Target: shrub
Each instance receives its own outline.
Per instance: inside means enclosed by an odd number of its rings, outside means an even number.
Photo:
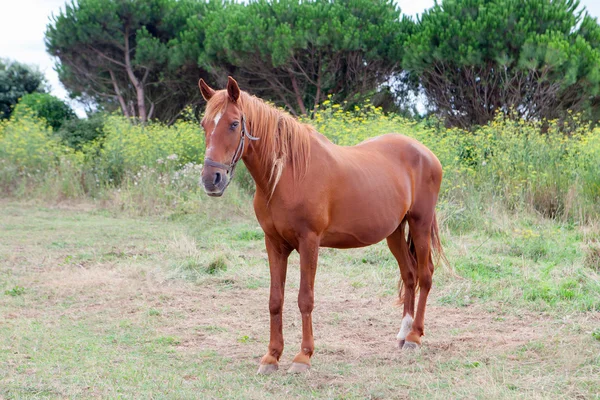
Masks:
[[[134,125],[124,117],[111,116],[106,119],[104,130],[105,137],[103,141],[97,141],[91,146],[85,148],[86,153],[98,156],[94,161],[98,172],[102,178],[117,183],[121,182],[127,172],[135,174],[145,167],[154,168],[159,171],[173,171],[189,163],[199,164],[203,161],[204,147],[204,137],[197,124],[184,121],[168,126],[158,123],[143,125]]]
[[[482,222],[484,211],[498,205],[511,209],[529,209],[546,216],[582,222],[600,216],[600,128],[592,129],[580,122],[571,125],[568,136],[564,134],[565,126],[557,121],[548,121],[543,124],[500,116],[471,133],[457,128],[447,129],[429,120],[419,122],[386,113],[369,103],[349,110],[326,100],[309,122],[338,145],[353,145],[374,136],[392,132],[402,133],[420,141],[433,151],[442,163],[444,174],[440,202],[442,213],[451,225],[460,229],[469,229]],[[77,134],[62,136],[62,141],[31,111],[25,111],[0,124],[0,185],[15,187],[17,182],[37,180],[37,185],[54,198],[61,196],[95,195],[106,188],[126,188],[117,196],[126,204],[147,204],[139,209],[145,214],[175,206],[183,213],[191,209],[183,204],[189,200],[200,201],[198,183],[204,151],[204,137],[197,123],[190,120],[168,126],[158,123],[136,125],[126,118],[115,116],[105,117],[102,132],[95,131],[86,136],[75,126]],[[236,185],[250,193],[254,188],[248,172],[240,165],[235,178]],[[69,131],[69,122],[60,132]]]
[[[56,97],[45,93],[33,93],[23,96],[17,105],[14,112],[18,114],[24,107],[34,112],[37,117],[46,121],[46,123],[56,131],[60,128],[65,121],[73,120],[77,120],[77,117],[69,105]]]
[[[104,123],[105,117],[101,114],[97,114],[85,119],[72,119],[64,121],[64,122],[56,134],[64,144],[76,150],[82,150],[84,146],[96,140],[101,140],[104,136]]]
[[[46,171],[56,165],[60,158],[70,152],[53,136],[51,131],[44,122],[37,118],[34,112],[22,106],[18,114],[14,113],[10,120],[0,125],[0,159],[22,172],[35,173]]]
[[[64,197],[72,197],[84,194],[84,184],[86,173],[82,169],[83,155],[63,145],[52,133],[51,129],[30,110],[23,107],[19,113],[12,116],[10,120],[0,122],[0,189],[3,194],[14,194],[22,196],[36,196],[56,199]]]

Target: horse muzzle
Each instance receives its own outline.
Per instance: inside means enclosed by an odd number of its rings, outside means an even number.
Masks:
[[[202,174],[202,184],[205,191],[207,195],[214,197],[218,197],[222,196],[225,190],[229,183],[230,178],[225,171],[219,170],[215,170],[211,171],[205,170]]]

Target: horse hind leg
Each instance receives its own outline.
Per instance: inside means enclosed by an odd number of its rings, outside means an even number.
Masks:
[[[413,321],[415,298],[415,292],[417,284],[417,265],[416,260],[411,252],[411,245],[413,244],[408,242],[406,236],[406,229],[407,219],[405,218],[395,232],[387,238],[387,244],[398,263],[400,271],[401,278],[399,282],[399,302],[404,304],[403,316],[400,329],[397,336],[400,349],[404,346],[407,335],[412,330]]]
[[[410,332],[406,336],[403,349],[417,349],[421,344],[421,338],[424,334],[424,322],[427,299],[432,285],[432,277],[434,269],[431,252],[432,250],[432,235],[437,235],[435,220],[435,215],[432,206],[428,212],[419,213],[415,212],[411,212],[408,217],[409,231],[409,240],[413,242],[410,251],[416,261],[416,272],[419,289],[419,299],[414,320],[411,326]]]

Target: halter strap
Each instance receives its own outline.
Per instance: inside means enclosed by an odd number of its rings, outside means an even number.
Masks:
[[[230,178],[227,184],[228,185],[233,178],[236,165],[242,157],[245,143],[246,136],[249,140],[254,141],[258,140],[261,138],[252,136],[247,130],[245,117],[246,116],[242,115],[241,123],[242,121],[241,135],[239,143],[230,163],[231,164],[226,164],[217,162],[208,158],[205,158],[204,163],[206,165],[225,170],[229,175]]]

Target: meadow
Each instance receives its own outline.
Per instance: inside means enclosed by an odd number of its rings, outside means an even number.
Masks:
[[[244,170],[222,199],[207,198],[198,186],[203,150],[203,134],[192,116],[168,127],[159,124],[133,125],[119,116],[106,117],[103,136],[77,150],[68,146],[41,121],[26,113],[0,125],[0,371],[0,397],[9,398],[490,398],[600,398],[600,132],[573,118],[567,125],[554,120],[544,125],[501,117],[472,132],[445,128],[434,120],[415,121],[385,114],[368,104],[353,111],[327,101],[310,122],[335,142],[346,146],[383,133],[400,132],[419,139],[436,153],[444,166],[444,184],[438,208],[443,244],[450,264],[436,269],[426,320],[424,346],[417,354],[398,351],[395,338],[402,314],[397,301],[398,267],[385,244],[345,251],[322,249],[317,277],[314,322],[316,349],[311,372],[297,377],[283,373],[300,342],[300,318],[295,304],[299,278],[297,254],[290,261],[284,316],[286,344],[280,373],[265,377],[254,374],[268,343],[268,271],[262,233],[251,210],[252,182]]]

